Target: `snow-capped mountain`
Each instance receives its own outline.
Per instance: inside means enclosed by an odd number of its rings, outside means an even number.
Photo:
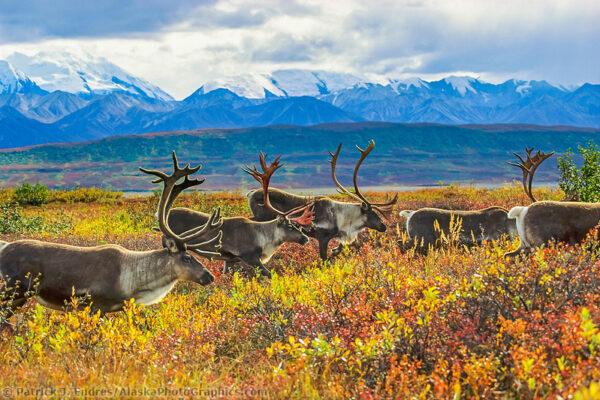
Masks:
[[[140,78],[134,76],[102,57],[95,57],[91,55],[77,56],[70,53],[46,53],[42,52],[30,57],[20,53],[15,53],[7,57],[8,62],[20,70],[44,90],[51,92],[58,90],[71,93],[86,95],[93,95],[104,94],[119,91],[164,101],[174,100],[171,96],[156,86]]]
[[[277,70],[270,74],[246,74],[219,79],[205,83],[200,89],[205,94],[217,89],[227,89],[239,96],[254,99],[259,99],[271,97],[289,97],[310,96],[315,97],[350,87],[365,79],[350,74],[321,71],[314,71],[294,69],[288,70]]]
[[[0,60],[0,94],[5,94],[24,93],[26,92],[40,94],[47,93],[39,87],[21,71],[16,68],[5,60]]]
[[[475,79],[470,77],[460,76],[449,76],[451,77],[444,78],[443,81],[444,82],[452,87],[456,91],[463,96],[469,91],[473,93],[477,93],[477,91],[470,85],[479,81]]]
[[[51,123],[82,108],[89,103],[89,100],[84,99],[74,94],[58,91],[50,93],[38,94],[29,92],[0,95],[0,106],[8,106],[15,109],[24,116],[45,123]]]
[[[541,81],[524,81],[512,79],[500,84],[491,84],[474,78],[452,76],[441,80],[428,82],[420,80],[402,81],[391,80],[387,83],[361,83],[321,97],[320,98],[343,110],[360,116],[370,121],[407,122],[430,122],[448,124],[526,123],[548,125],[569,125],[595,127],[600,127],[600,115],[594,105],[600,100],[600,85],[585,85],[573,91]],[[579,94],[585,88],[586,95]]]
[[[419,122],[449,124],[516,124],[567,125],[600,128],[600,85],[588,84],[575,88],[556,86],[544,81],[525,81],[513,79],[499,84],[488,83],[473,77],[451,76],[435,81],[426,81],[419,78],[399,79],[383,78],[373,81],[348,74],[323,71],[296,70],[281,70],[268,74],[248,74],[207,82],[182,101],[176,101],[161,89],[142,79],[135,77],[109,61],[88,55],[80,57],[65,53],[59,54],[41,53],[31,57],[16,53],[0,63],[0,148],[61,141],[77,141],[116,135],[192,129],[249,127],[284,124],[307,125],[335,122],[376,121],[389,122]]]

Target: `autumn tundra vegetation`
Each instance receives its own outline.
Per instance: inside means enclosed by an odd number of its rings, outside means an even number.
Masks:
[[[361,229],[352,245],[339,248],[336,237],[328,245],[340,253],[321,261],[318,242],[281,244],[264,265],[271,271],[270,279],[246,263],[230,265],[231,273],[222,273],[222,257],[205,252],[199,260],[215,279],[207,286],[181,281],[157,304],[146,306],[129,299],[123,302],[123,312],[93,313],[87,296],[71,296],[66,303],[69,313],[48,310],[33,299],[39,290],[34,281],[28,291],[32,299],[11,314],[15,291],[7,284],[2,295],[0,343],[0,387],[11,397],[25,397],[24,390],[47,389],[40,397],[102,389],[131,398],[143,393],[183,393],[205,396],[288,398],[596,398],[600,392],[600,257],[596,227],[574,241],[547,241],[513,257],[503,256],[522,246],[519,236],[501,235],[463,244],[461,218],[453,218],[447,229],[438,228],[437,245],[423,251],[415,246],[398,246],[410,240],[406,220],[398,211],[428,209],[475,211],[493,207],[529,207],[533,193],[539,204],[563,204],[564,190],[539,187],[526,194],[516,182],[494,190],[454,185],[396,193],[362,192],[359,201],[346,193],[328,196],[333,201],[366,208],[362,203],[392,205],[381,217],[387,229]],[[162,251],[163,234],[169,238],[164,210],[170,208],[168,192],[129,198],[118,193],[92,189],[57,191],[31,186],[0,190],[0,234],[5,244],[27,239],[79,248],[111,244],[136,252]],[[223,221],[230,217],[254,218],[246,197],[238,193],[181,192],[172,205],[205,213],[218,208]],[[157,209],[163,209],[161,231],[155,231]],[[102,264],[88,271],[101,279]],[[264,179],[273,174],[266,171],[255,173]],[[178,231],[170,237],[187,237]],[[273,202],[276,211],[287,213]],[[268,194],[268,181],[261,194]],[[188,247],[181,242],[177,252]]]

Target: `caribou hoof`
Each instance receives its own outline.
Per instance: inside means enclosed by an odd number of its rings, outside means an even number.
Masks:
[[[272,275],[270,271],[266,270],[262,271],[261,270],[261,275],[269,279],[273,278],[272,277]]]
[[[7,321],[0,321],[0,334],[5,333],[10,334],[14,334],[15,332],[15,330],[12,324]]]

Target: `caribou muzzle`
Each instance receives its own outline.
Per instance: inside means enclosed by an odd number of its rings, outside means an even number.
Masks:
[[[204,286],[213,283],[215,279],[214,275],[210,272],[210,271],[207,270],[203,271],[198,282],[199,284]]]

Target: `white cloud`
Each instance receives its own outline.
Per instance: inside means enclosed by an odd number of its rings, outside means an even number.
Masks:
[[[429,79],[466,73],[493,82],[515,77],[521,79],[545,79],[556,83],[569,84],[588,82],[600,83],[600,3],[594,0],[516,1],[475,0],[451,1],[434,0],[412,1],[373,1],[368,3],[351,0],[338,2],[270,0],[265,2],[225,0],[194,7],[182,2],[187,13],[176,15],[176,20],[165,18],[151,31],[113,34],[94,31],[94,35],[82,33],[78,36],[42,35],[23,41],[0,44],[0,58],[15,51],[31,54],[41,50],[85,51],[105,57],[132,73],[157,84],[176,98],[187,96],[205,82],[225,76],[251,72],[267,73],[280,68],[303,68],[341,71],[360,75],[418,76]],[[0,18],[0,32],[6,29]]]

